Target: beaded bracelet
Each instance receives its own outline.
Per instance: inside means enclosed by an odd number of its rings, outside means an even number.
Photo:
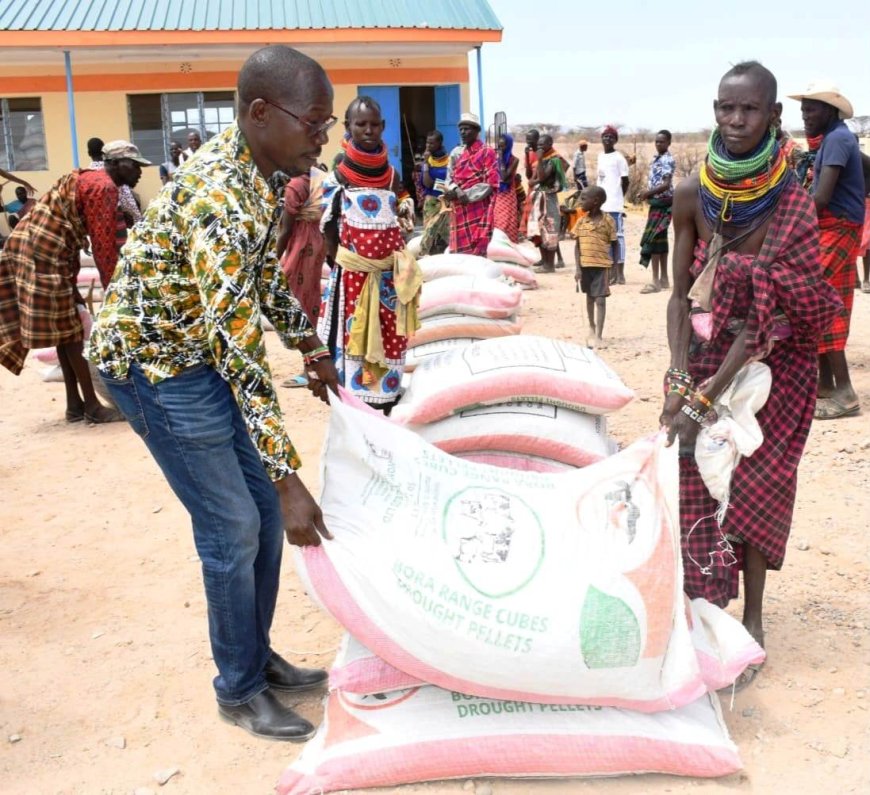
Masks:
[[[691,375],[688,371],[672,367],[667,370],[666,376],[668,379],[677,380],[688,383],[691,383],[693,379]]]
[[[689,399],[689,393],[691,388],[687,385],[676,382],[671,382],[667,384],[667,388],[664,395],[667,397],[674,394],[678,394],[685,399]]]
[[[707,416],[706,412],[703,414],[697,411],[688,403],[684,403],[681,408],[682,413],[683,413],[689,417],[699,425],[703,423]]]
[[[310,365],[328,357],[331,355],[329,349],[325,346],[321,346],[303,355],[303,361],[305,365]]]
[[[696,400],[704,406],[709,410],[713,408],[713,404],[711,400],[704,395],[698,390],[693,394],[693,399]]]

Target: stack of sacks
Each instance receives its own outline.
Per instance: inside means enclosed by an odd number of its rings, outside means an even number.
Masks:
[[[705,603],[686,605],[682,590],[675,448],[664,448],[663,437],[646,438],[588,468],[553,474],[511,471],[452,458],[398,425],[366,409],[334,401],[323,461],[321,506],[335,540],[294,551],[306,591],[350,632],[333,669],[324,723],[304,753],[281,777],[277,791],[286,795],[474,776],[591,776],[652,772],[709,777],[731,774],[742,766],[711,691],[732,681],[747,664],[763,659],[763,652],[734,618]]]
[[[525,289],[537,289],[537,284],[532,267],[540,261],[540,255],[537,249],[530,243],[517,244],[512,242],[502,230],[494,229],[493,234],[487,249],[487,259],[505,264],[505,275],[513,279]]]
[[[539,472],[551,472],[590,465],[614,453],[617,446],[608,436],[605,414],[620,409],[634,397],[621,380],[591,349],[543,337],[525,335],[485,340],[432,357],[417,369],[399,405],[392,412],[393,419],[410,427],[424,439],[444,451],[480,463]]]
[[[521,330],[518,314],[522,303],[522,289],[502,279],[502,265],[469,255],[434,255],[418,260],[424,279],[418,313],[422,326],[408,342],[405,371],[411,374],[417,366],[448,350],[458,350],[478,340],[517,335]]]

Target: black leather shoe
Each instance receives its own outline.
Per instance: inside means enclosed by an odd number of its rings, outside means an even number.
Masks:
[[[280,703],[275,695],[267,689],[245,703],[237,706],[218,705],[219,715],[225,722],[241,727],[256,737],[293,742],[305,742],[315,735],[316,729],[311,723]]]
[[[264,669],[265,678],[271,689],[283,692],[299,692],[316,689],[326,684],[328,677],[327,671],[320,669],[308,669],[296,667],[286,661],[273,651]]]

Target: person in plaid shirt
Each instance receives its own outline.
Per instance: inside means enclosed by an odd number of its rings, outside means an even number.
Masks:
[[[257,51],[244,63],[238,78],[239,116],[234,124],[208,141],[177,170],[131,232],[90,338],[89,353],[118,407],[142,439],[191,517],[205,587],[212,655],[218,671],[214,681],[220,718],[261,737],[300,742],[314,735],[314,726],[278,701],[273,691],[299,692],[324,685],[326,671],[297,668],[273,652],[269,635],[277,599],[284,534],[293,545],[315,545],[329,536],[319,507],[295,471],[302,465],[288,435],[267,360],[262,318],[268,317],[282,342],[304,354],[311,392],[325,400],[327,387],[337,391],[337,374],[329,354],[288,285],[277,256],[276,239],[288,177],[310,173],[334,124],[332,87],[320,64],[288,47],[272,46]]]
[[[666,395],[661,420],[671,442],[680,437],[680,514],[685,590],[690,598],[702,597],[722,607],[738,595],[739,570],[744,572],[743,626],[763,645],[762,601],[767,570],[782,567],[794,507],[797,470],[813,417],[818,371],[816,352],[818,340],[842,305],[837,293],[823,280],[816,215],[813,203],[788,170],[777,204],[753,217],[747,226],[720,225],[715,236],[702,210],[704,195],[698,174],[680,183],[675,190],[673,213],[675,227],[674,286],[668,307],[668,330],[672,364],[665,377]],[[720,525],[720,505],[709,495],[694,458],[695,440],[702,423],[712,420],[711,405],[749,360],[761,360],[771,369],[772,385],[767,402],[756,415],[765,440],[755,453],[740,460],[731,479],[730,500]],[[733,163],[758,149],[781,112],[774,75],[756,62],[735,65],[722,79],[714,106],[718,130]],[[690,313],[689,291],[709,261],[717,259],[710,311]],[[737,681],[738,689],[752,682],[760,667],[751,665]]]
[[[75,285],[80,265],[80,252],[88,240],[104,287],[115,267],[120,246],[119,229],[124,226],[118,210],[119,185],[136,186],[141,176],[141,166],[149,164],[131,143],[116,140],[105,148],[105,169],[75,171],[62,177],[35,205],[16,227],[0,255],[0,363],[15,374],[21,373],[28,349],[56,347],[66,389],[66,421],[71,422],[105,423],[120,419],[120,415],[99,402],[83,355],[84,331],[78,307],[85,305]]]

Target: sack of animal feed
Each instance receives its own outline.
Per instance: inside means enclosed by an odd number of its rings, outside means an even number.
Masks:
[[[676,450],[657,434],[583,469],[543,474],[487,466],[451,457],[400,425],[333,400],[323,461],[321,507],[334,540],[297,551],[298,569],[310,594],[367,647],[394,667],[437,686],[486,697],[550,703],[618,706],[643,711],[669,709],[692,701],[706,691],[691,642],[683,601],[676,491]]]
[[[477,341],[474,337],[456,337],[448,339],[440,340],[427,343],[406,350],[405,365],[405,374],[410,375],[423,363],[446,352],[466,347]]]
[[[501,318],[485,318],[455,313],[434,315],[422,322],[421,326],[408,341],[408,347],[411,348],[448,339],[459,338],[475,340],[517,335],[522,331],[522,325],[515,317]]]
[[[715,696],[706,695],[674,711],[650,715],[608,707],[551,705],[481,698],[429,686],[388,693],[358,696],[338,690],[328,694],[324,721],[299,758],[282,773],[276,788],[279,795],[305,795],[446,779],[487,777],[538,778],[607,776],[652,773],[699,777],[723,777],[743,768],[737,749],[730,738]]]
[[[503,276],[515,282],[524,290],[538,289],[538,284],[533,271],[531,268],[520,265],[503,264]]]
[[[723,610],[701,598],[684,601],[693,644],[707,692],[713,693],[732,684],[748,665],[762,662],[766,656],[763,648],[755,641],[742,624]],[[329,687],[361,695],[390,692],[425,685],[423,681],[391,666],[346,632],[336,660],[329,674]]]
[[[501,264],[482,257],[466,254],[439,254],[423,257],[417,261],[423,275],[424,281],[432,281],[452,276],[476,276],[497,279],[503,275],[504,270]]]
[[[405,423],[429,423],[465,409],[513,401],[536,401],[594,414],[603,414],[620,409],[635,395],[593,350],[563,341],[532,335],[519,335],[481,341],[434,356],[415,372],[411,386],[391,415],[395,420]]]
[[[493,232],[487,250],[487,258],[499,262],[506,262],[521,265],[533,265],[539,261],[540,257],[536,249],[524,247],[511,241],[504,231],[496,228]]]
[[[740,622],[720,608],[701,598],[695,598],[686,606],[692,641],[696,651],[702,676],[709,691],[714,691],[731,686],[748,665],[760,663],[765,659],[765,652]]]
[[[420,256],[420,253],[423,236],[421,233],[408,239],[406,243],[406,250],[416,258]]]
[[[431,281],[425,282],[421,291],[418,316],[421,320],[436,315],[448,313],[458,313],[475,316],[494,318],[505,318],[515,316],[520,308],[522,300],[522,292],[520,288],[495,279],[479,276],[450,276]]]
[[[616,451],[616,444],[608,437],[606,420],[603,416],[586,414],[535,401],[524,402],[512,401],[495,405],[463,410],[451,416],[431,423],[407,426],[425,440],[448,453],[474,452],[489,449],[530,455],[556,461],[576,467],[582,467],[600,460]]]
[[[523,471],[542,472],[560,472],[573,468],[569,465],[537,456],[496,450],[476,450],[452,454],[458,457],[473,462]]]

